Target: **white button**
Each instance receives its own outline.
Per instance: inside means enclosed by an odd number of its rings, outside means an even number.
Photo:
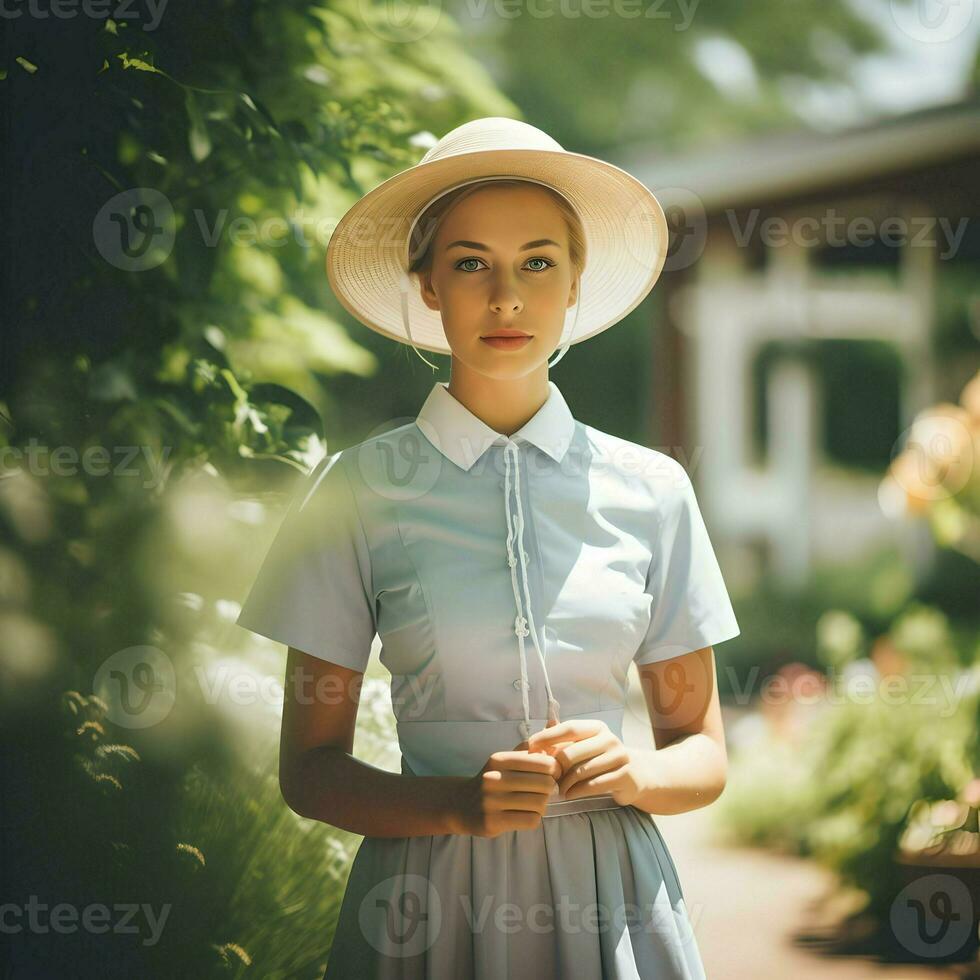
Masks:
[[[513,681],[513,686],[517,691],[521,690],[522,682],[521,678],[518,678]],[[527,686],[529,691],[531,688],[530,682]]]

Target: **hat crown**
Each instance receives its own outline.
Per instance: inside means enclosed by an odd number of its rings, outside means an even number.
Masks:
[[[448,132],[426,152],[419,163],[426,163],[466,153],[497,150],[527,150],[564,152],[564,148],[548,134],[525,122],[505,117],[484,117],[463,124]]]

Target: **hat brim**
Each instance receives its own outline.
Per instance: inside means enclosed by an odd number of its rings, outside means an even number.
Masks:
[[[654,194],[634,176],[606,161],[566,151],[514,149],[467,152],[416,165],[387,179],[355,203],[341,219],[330,238],[326,253],[326,272],[332,290],[345,309],[362,324],[392,339],[436,353],[451,354],[439,312],[426,307],[414,282],[407,298],[411,337],[406,334],[402,318],[400,285],[406,269],[408,232],[420,209],[444,189],[480,177],[529,177],[552,185],[569,199],[580,215],[586,236],[587,256],[576,304],[567,309],[563,343],[576,344],[601,332],[625,317],[645,298],[661,274],[668,251],[668,228],[663,209]]]

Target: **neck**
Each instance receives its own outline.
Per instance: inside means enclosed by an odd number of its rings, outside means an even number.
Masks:
[[[449,393],[477,417],[496,432],[509,436],[520,429],[542,406],[550,394],[547,364],[543,364],[529,374],[516,378],[498,379],[473,371],[452,355],[451,364],[451,376],[448,386]]]

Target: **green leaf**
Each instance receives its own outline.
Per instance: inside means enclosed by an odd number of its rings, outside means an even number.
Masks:
[[[185,103],[190,125],[188,133],[189,148],[193,159],[199,163],[208,157],[211,153],[212,145],[205,121],[196,97],[191,89],[187,88],[185,92]]]
[[[131,58],[127,53],[123,52],[116,55],[122,62],[123,69],[132,69],[160,74],[165,74],[146,61],[140,58]]]

